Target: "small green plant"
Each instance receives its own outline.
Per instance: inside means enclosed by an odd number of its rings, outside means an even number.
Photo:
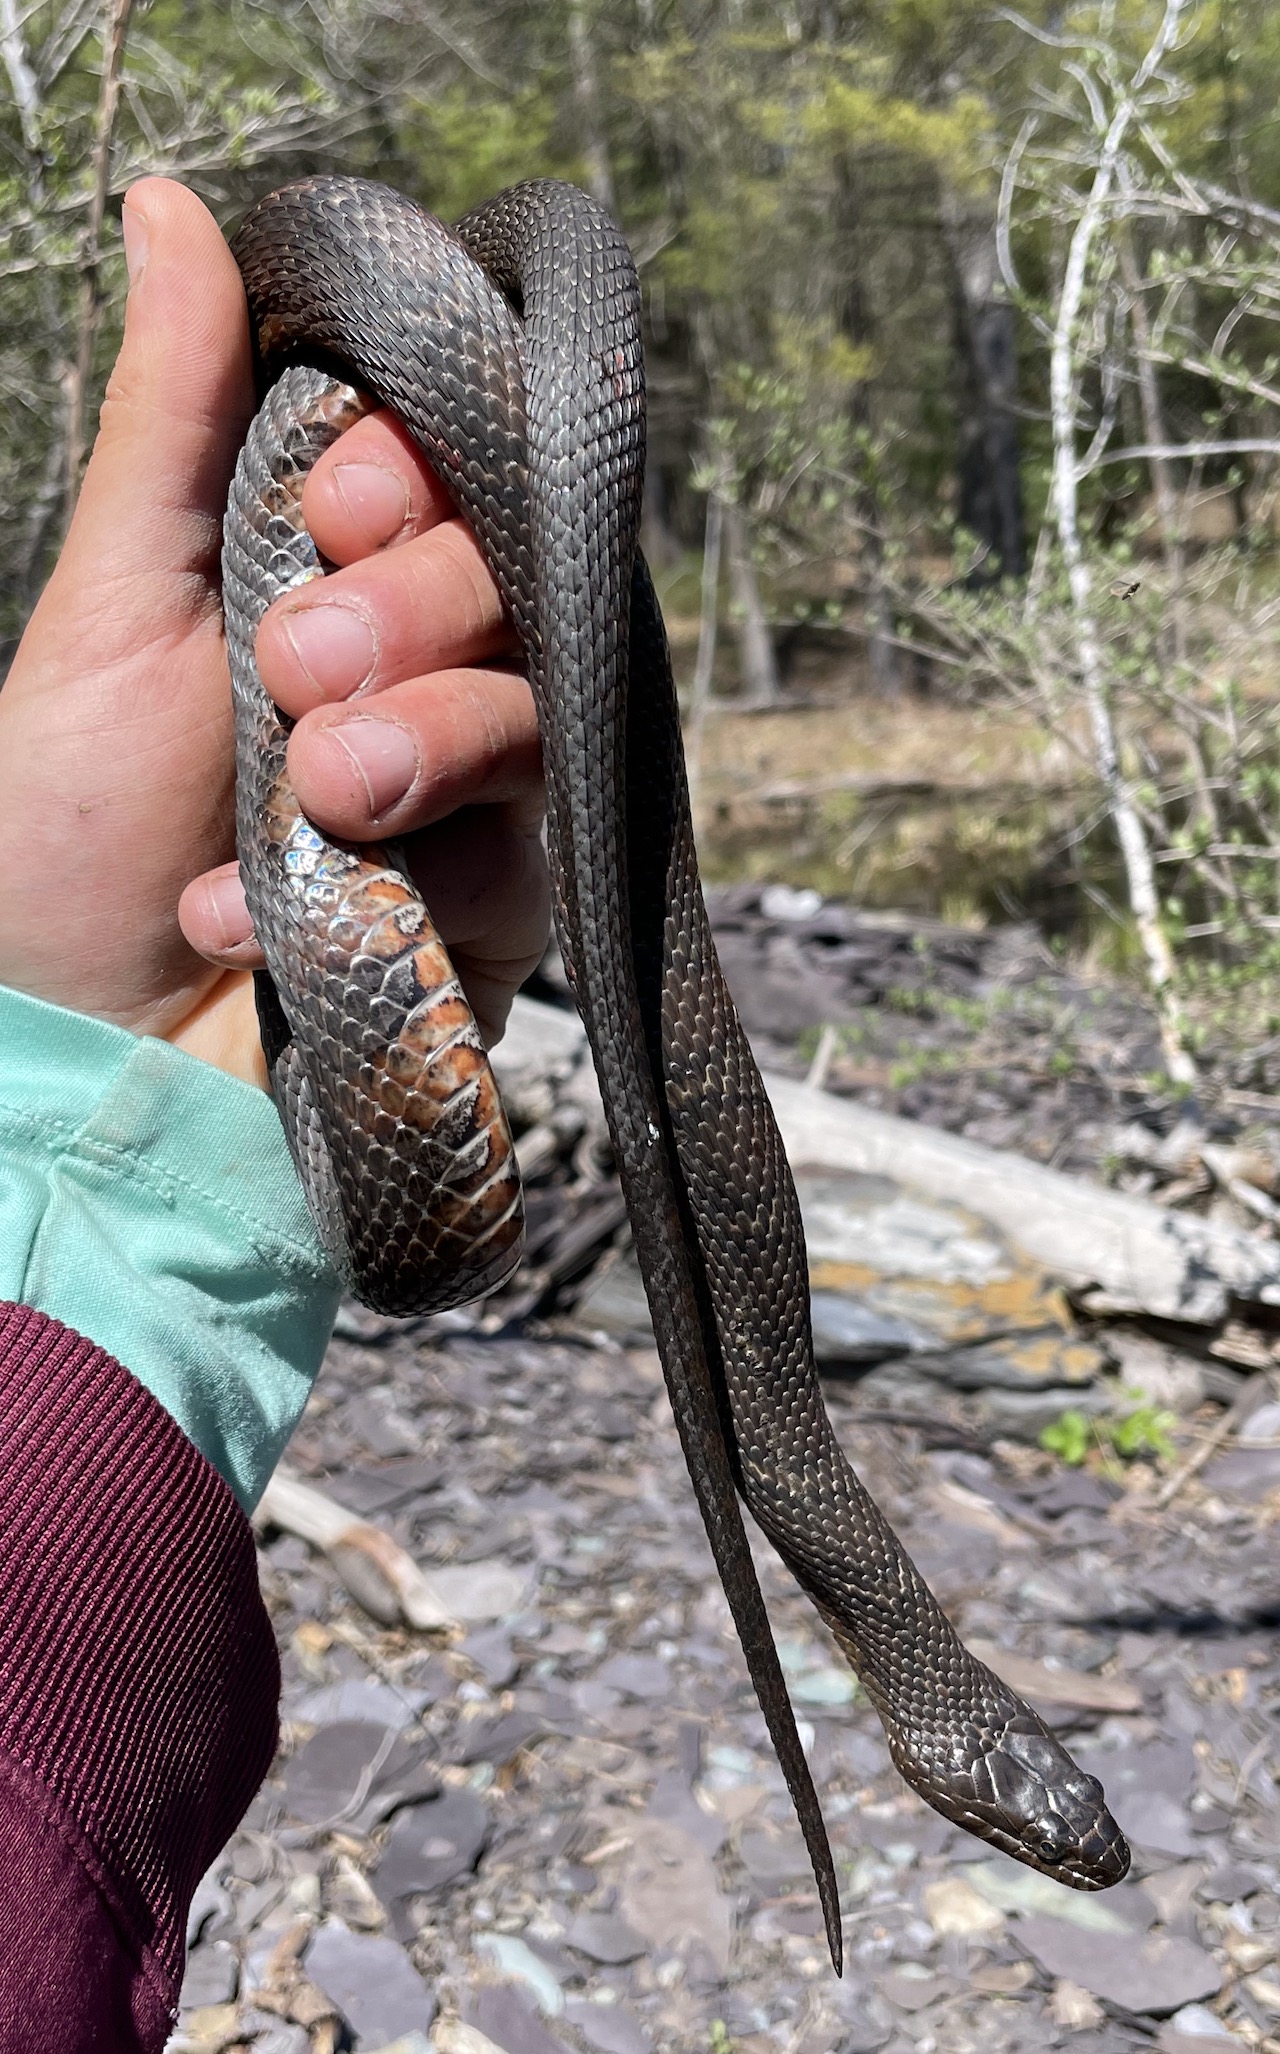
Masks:
[[[1039,1445],[1047,1451],[1058,1455],[1066,1466],[1082,1467],[1094,1442],[1089,1418],[1079,1409],[1068,1409],[1061,1414],[1058,1419],[1043,1429],[1039,1437]]]
[[[1076,1407],[1068,1409],[1040,1432],[1039,1446],[1057,1455],[1067,1467],[1081,1467],[1095,1450],[1104,1468],[1114,1469],[1117,1465],[1149,1454],[1165,1461],[1175,1453],[1170,1433],[1176,1422],[1174,1414],[1150,1404],[1143,1404],[1113,1416],[1089,1416]]]
[[[709,2048],[709,2054],[733,2054],[733,2044],[727,2028],[723,2020],[717,2018],[711,2022]]]
[[[1175,1415],[1147,1403],[1112,1421],[1105,1422],[1107,1434],[1115,1454],[1126,1461],[1150,1454],[1162,1460],[1169,1460],[1175,1452],[1169,1433],[1176,1423]]]
[[[899,1061],[891,1065],[888,1079],[891,1089],[902,1090],[923,1079],[930,1077],[942,1077],[953,1073],[961,1067],[961,1058],[957,1051],[946,1049],[932,1049],[914,1050],[907,1043],[899,1043]]]

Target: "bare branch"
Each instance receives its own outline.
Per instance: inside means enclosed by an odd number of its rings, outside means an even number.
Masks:
[[[1181,443],[1139,444],[1108,451],[1079,466],[1077,475],[1081,478],[1109,465],[1138,460],[1170,461],[1242,454],[1280,455],[1280,437],[1246,437]],[[1157,361],[1170,361],[1164,357],[1157,357]]]
[[[1175,1081],[1194,1082],[1195,1066],[1186,1052],[1172,956],[1163,925],[1150,848],[1133,785],[1122,768],[1111,709],[1108,676],[1093,605],[1091,573],[1079,536],[1077,433],[1079,399],[1077,340],[1093,244],[1108,205],[1125,138],[1136,117],[1139,97],[1176,41],[1187,0],[1166,0],[1160,27],[1128,87],[1120,90],[1099,148],[1090,189],[1080,207],[1069,245],[1053,333],[1050,374],[1054,453],[1051,499],[1070,588],[1076,631],[1076,651],[1099,774],[1109,796],[1111,814],[1124,861],[1131,908],[1147,962],[1148,979],[1159,1010],[1166,1063]]]
[[[1002,170],[996,229],[998,258],[1002,276],[1009,290],[1021,300],[1026,299],[1013,261],[1010,237],[1013,195],[1022,158],[1038,126],[1037,117],[1028,115],[1024,120]]]
[[[111,143],[119,97],[121,73],[132,0],[108,0],[102,27],[103,50],[99,98],[90,163],[90,191],[80,259],[81,280],[76,353],[70,375],[67,410],[65,489],[65,513],[68,523],[78,492],[85,457],[87,395],[93,348],[101,312],[100,270],[102,259],[101,235],[107,189]]]

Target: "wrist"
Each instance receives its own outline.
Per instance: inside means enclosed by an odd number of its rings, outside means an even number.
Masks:
[[[270,1087],[259,1032],[252,972],[224,972],[207,996],[194,1007],[177,1028],[161,1037],[175,1047],[244,1083],[264,1091]]]

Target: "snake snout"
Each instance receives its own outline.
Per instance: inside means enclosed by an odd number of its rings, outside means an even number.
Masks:
[[[1007,1852],[1076,1889],[1101,1890],[1122,1879],[1130,1864],[1128,1845],[1108,1809],[1100,1781],[1080,1769],[1059,1743],[1028,1714],[1004,1733],[986,1763],[991,1789],[1005,1818],[996,1837]]]

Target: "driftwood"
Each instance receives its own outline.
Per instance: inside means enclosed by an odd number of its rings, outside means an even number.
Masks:
[[[959,1204],[995,1227],[1010,1245],[1082,1294],[1096,1312],[1139,1314],[1211,1326],[1227,1318],[1232,1300],[1280,1306],[1280,1244],[1201,1217],[1178,1213],[933,1128],[884,1114],[793,1079],[772,1075],[765,1079],[792,1165],[884,1176],[942,1201]],[[572,1014],[523,998],[516,1000],[507,1036],[493,1054],[500,1081],[529,1119],[546,1119],[547,1098],[566,1091],[591,1125],[603,1121],[583,1031]]]

